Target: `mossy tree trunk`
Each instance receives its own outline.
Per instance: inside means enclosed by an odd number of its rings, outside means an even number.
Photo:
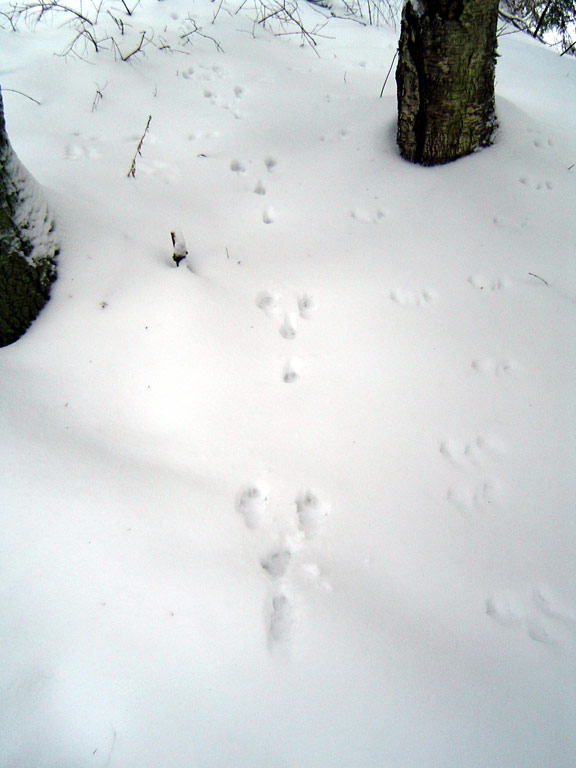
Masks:
[[[6,132],[2,96],[0,90],[0,347],[8,345],[18,339],[27,329],[49,298],[50,286],[56,276],[56,264],[57,248],[53,234],[53,226],[38,186],[21,165],[11,146]]]
[[[435,165],[449,162],[490,144],[495,126],[494,84],[497,40],[498,0],[408,0],[403,11],[396,76],[398,104],[398,143],[402,155],[410,161],[424,165]]]

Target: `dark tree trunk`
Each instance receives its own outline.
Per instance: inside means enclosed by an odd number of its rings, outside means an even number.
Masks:
[[[495,126],[494,85],[496,54],[496,35],[499,1],[495,0],[409,0],[404,7],[399,45],[399,59],[396,73],[398,104],[398,143],[402,155],[410,161],[424,165],[434,165],[449,162],[490,144]]]
[[[57,248],[53,234],[52,222],[42,198],[38,186],[21,165],[10,145],[5,126],[2,97],[0,91],[0,347],[8,345],[20,337],[36,317],[48,299],[51,285],[56,276],[56,264]]]

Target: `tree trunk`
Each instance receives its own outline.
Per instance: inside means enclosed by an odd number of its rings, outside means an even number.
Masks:
[[[496,123],[494,100],[494,85],[496,54],[496,35],[499,0],[409,0],[404,7],[399,45],[399,59],[396,73],[398,106],[398,130],[397,139],[402,155],[410,161],[428,166],[449,162],[490,144]]]
[[[50,287],[56,276],[56,258],[58,251],[53,232],[53,226],[38,186],[19,162],[9,142],[5,126],[2,95],[0,90],[0,347],[8,345],[19,338],[27,329],[49,298]]]

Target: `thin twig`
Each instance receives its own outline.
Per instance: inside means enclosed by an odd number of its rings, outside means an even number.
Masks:
[[[384,91],[385,88],[393,68],[395,62],[398,55],[399,49],[397,49],[395,53],[391,64],[387,74],[383,85],[380,94],[380,98],[382,98]]]
[[[545,280],[539,276],[533,273],[529,272],[528,274],[538,279],[544,283],[545,285],[549,286],[550,284]]]
[[[41,105],[41,102],[30,96],[18,90],[7,88],[3,88],[2,91],[5,92],[10,92],[18,94],[23,96],[29,99],[38,105]]]
[[[149,129],[151,121],[151,115],[149,115],[145,129],[138,143],[136,152],[132,160],[131,166],[129,171],[127,175],[128,179],[129,177],[136,178],[136,161],[138,156],[141,156],[141,151],[145,137]]]

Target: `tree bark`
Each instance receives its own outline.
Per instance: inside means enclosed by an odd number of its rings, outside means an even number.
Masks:
[[[47,210],[39,188],[20,163],[11,146],[6,132],[2,96],[0,90],[0,348],[17,340],[27,329],[49,298],[50,287],[56,276],[56,260],[58,249],[54,237],[52,220]]]
[[[494,84],[497,40],[498,0],[408,0],[403,11],[397,71],[398,125],[397,141],[402,155],[412,162],[428,166],[449,162],[491,144],[496,122],[494,98]]]

